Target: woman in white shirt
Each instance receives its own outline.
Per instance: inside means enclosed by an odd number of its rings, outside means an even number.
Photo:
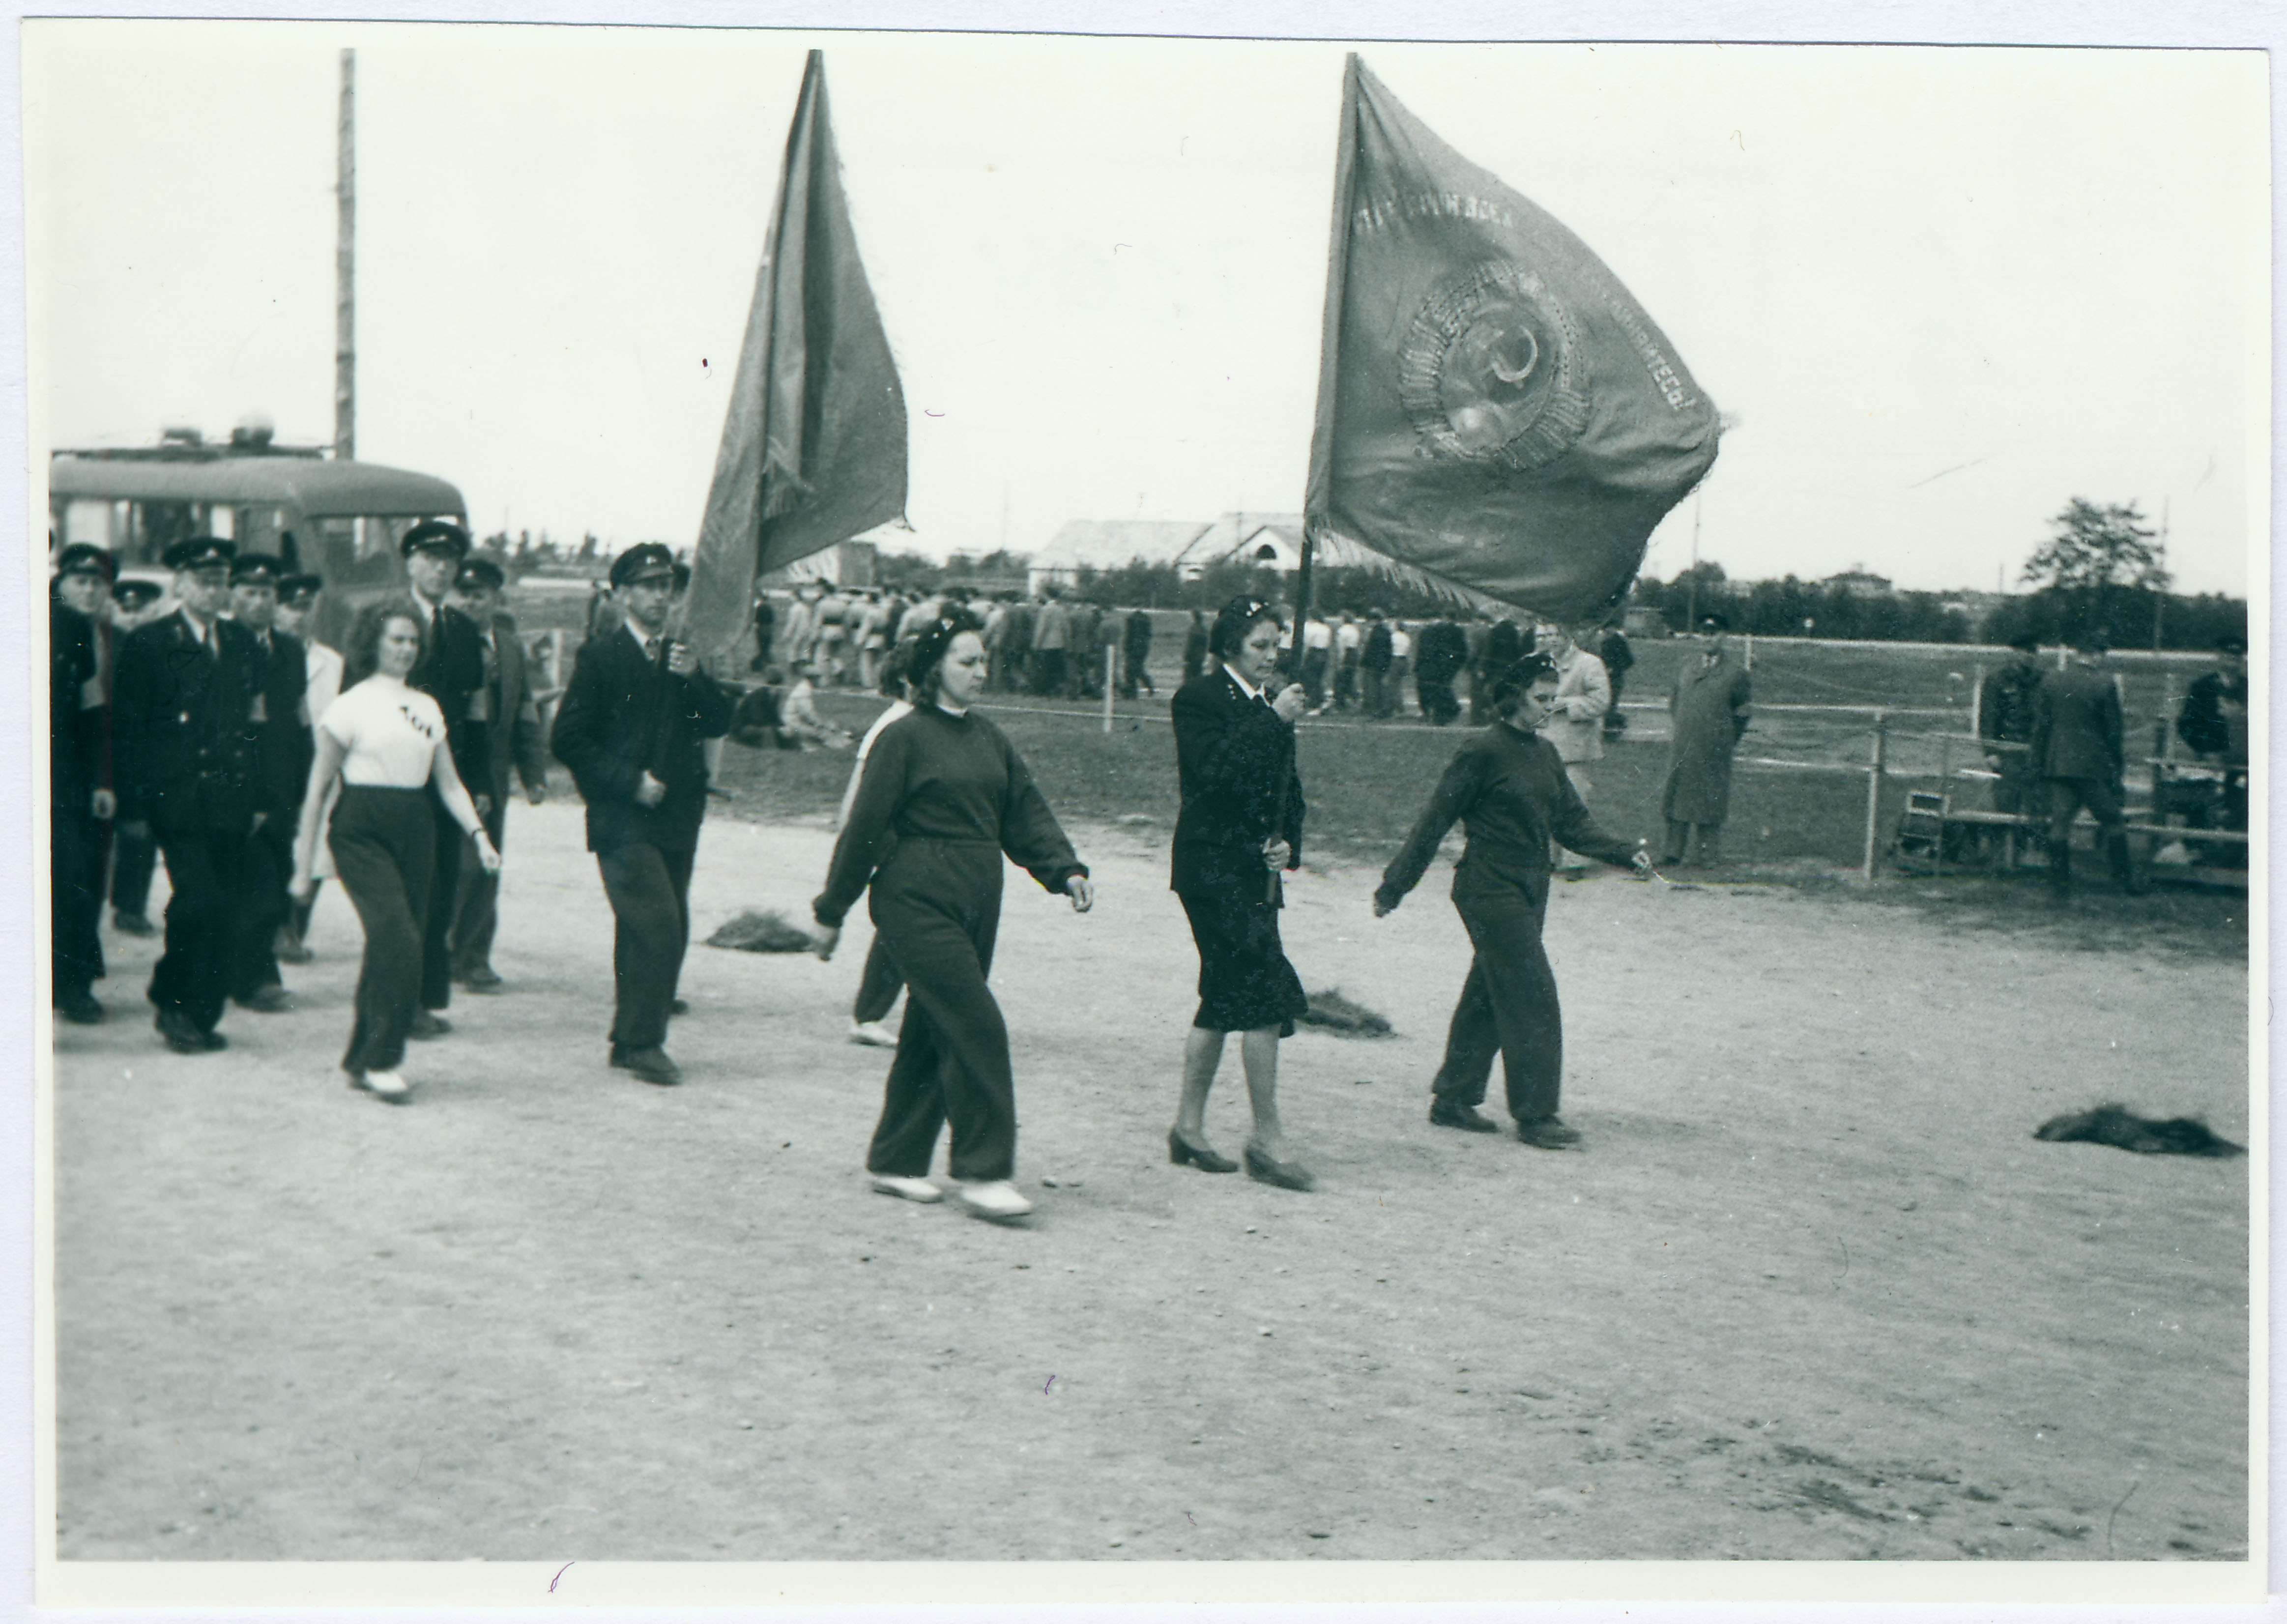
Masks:
[[[316,749],[297,834],[292,895],[298,903],[313,895],[317,836],[328,796],[338,779],[344,787],[330,820],[328,844],[339,877],[360,916],[367,938],[355,1001],[355,1024],[342,1065],[351,1084],[392,1104],[406,1103],[410,1090],[398,1070],[419,996],[424,923],[435,854],[431,785],[451,815],[471,837],[483,869],[496,874],[501,863],[445,747],[446,724],[436,701],[404,682],[423,652],[423,620],[409,605],[384,603],[363,610],[348,640],[345,674],[352,685],[326,709],[316,727]]]

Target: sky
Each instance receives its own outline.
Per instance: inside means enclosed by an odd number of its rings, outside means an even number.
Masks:
[[[1300,510],[1315,399],[1342,50],[1335,44],[674,30],[81,21],[24,26],[28,289],[35,446],[143,445],[178,421],[216,435],[258,410],[290,441],[331,440],[336,94],[342,47],[358,53],[358,455],[458,484],[477,528],[689,544],[696,536],[805,50],[821,45],[856,231],[907,394],[911,441],[910,545],[925,552],[1040,548],[1067,519],[1189,519]],[[2136,504],[2166,535],[2179,590],[2241,593],[2267,519],[2268,179],[2263,59],[2253,52],[1824,47],[1373,44],[1361,54],[1392,91],[1450,144],[1567,223],[1638,297],[1731,424],[1713,474],[1653,535],[1646,571],[1672,577],[1698,552],[1742,579],[1871,568],[1913,590],[2009,587],[2069,498]]]

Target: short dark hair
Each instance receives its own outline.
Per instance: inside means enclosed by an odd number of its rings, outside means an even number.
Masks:
[[[415,628],[419,645],[416,663],[427,652],[427,626],[425,618],[409,598],[389,598],[371,603],[360,612],[345,641],[344,687],[352,686],[374,674],[377,668],[377,648],[386,624],[396,618],[409,621]]]
[[[1218,614],[1209,637],[1209,652],[1215,658],[1226,661],[1232,659],[1254,625],[1267,620],[1284,627],[1285,618],[1275,604],[1243,593],[1231,599]]]

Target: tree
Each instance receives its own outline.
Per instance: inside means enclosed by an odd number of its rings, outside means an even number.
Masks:
[[[2084,629],[2097,629],[2117,640],[2127,627],[2149,628],[2158,598],[2172,582],[2164,565],[2164,551],[2134,504],[2099,506],[2076,495],[2052,521],[2053,535],[2028,558],[2021,579],[2036,583],[2058,609],[2057,621],[2065,636]]]

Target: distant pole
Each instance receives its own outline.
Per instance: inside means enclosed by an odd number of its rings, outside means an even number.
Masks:
[[[1104,733],[1111,734],[1113,727],[1114,693],[1117,676],[1118,650],[1107,646],[1104,650],[1104,704],[1102,729]]]
[[[1297,606],[1289,650],[1292,674],[1300,677],[1303,656],[1304,637],[1303,628],[1310,611],[1313,586],[1313,538],[1306,524],[1301,548],[1296,587]]]
[[[2153,651],[2156,654],[2162,652],[2164,619],[2166,604],[2166,593],[2164,588],[2155,588],[2154,591]],[[2159,550],[2162,558],[2165,557],[2169,527],[2169,499],[2164,495],[2162,524],[2160,529]]]
[[[1699,559],[1701,504],[1698,491],[1695,488],[1691,553],[1685,630],[1688,633],[1697,626],[1697,606],[1699,582],[1698,568]]]
[[[354,174],[354,50],[344,49],[340,59],[341,76],[337,130],[337,174],[336,319],[334,452],[339,461],[355,459],[354,250],[355,194]]]
[[[1871,881],[1875,877],[1879,853],[1879,823],[1880,801],[1887,765],[1887,714],[1878,709],[1873,724],[1872,757],[1869,772],[1864,843],[1862,870],[1864,879]]]

